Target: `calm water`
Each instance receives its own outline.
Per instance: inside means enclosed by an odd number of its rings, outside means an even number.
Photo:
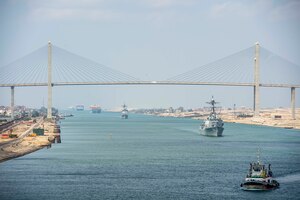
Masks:
[[[5,162],[0,164],[0,200],[43,199],[172,199],[251,199],[255,198],[268,199],[299,199],[300,195],[300,131],[266,127],[235,124],[225,124],[224,137],[218,138],[205,137],[198,134],[199,121],[188,119],[164,118],[131,114],[129,120],[122,120],[119,113],[109,113],[93,114],[85,112],[75,112],[75,117],[61,121],[62,137],[62,144],[55,145],[50,149],[44,149],[26,156]],[[240,190],[239,185],[247,173],[249,162],[256,160],[256,152],[258,146],[262,151],[261,159],[272,164],[274,174],[281,184],[280,189],[266,192],[247,192]]]

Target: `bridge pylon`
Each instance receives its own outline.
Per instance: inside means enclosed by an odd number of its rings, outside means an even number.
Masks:
[[[291,87],[291,115],[293,120],[297,119],[296,118],[295,111],[295,87]]]
[[[14,88],[16,87],[12,86],[11,87],[11,118],[13,121],[14,117]]]
[[[50,119],[52,118],[52,46],[50,40],[48,43],[48,101],[47,114],[47,118]]]
[[[260,107],[260,85],[259,81],[260,75],[260,67],[259,62],[260,60],[259,55],[260,57],[259,50],[260,47],[258,42],[256,42],[255,46],[255,50],[254,67],[254,110],[254,117],[259,117]]]

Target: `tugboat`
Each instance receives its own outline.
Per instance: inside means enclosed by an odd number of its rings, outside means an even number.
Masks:
[[[123,108],[121,115],[121,118],[124,119],[128,119],[128,110],[126,105],[124,103]]]
[[[200,134],[207,136],[219,137],[222,136],[223,130],[224,130],[223,126],[224,124],[222,119],[218,117],[215,111],[215,104],[219,103],[215,101],[213,97],[212,97],[211,101],[206,103],[211,104],[211,112],[209,116],[203,123],[200,127]]]
[[[244,182],[240,185],[243,190],[250,191],[263,191],[270,190],[278,188],[280,184],[274,179],[273,178],[273,174],[271,170],[271,164],[268,164],[268,170],[265,166],[265,165],[260,162],[259,157],[259,149],[258,152],[257,158],[258,158],[257,162],[250,163],[250,166],[249,171],[246,177]]]

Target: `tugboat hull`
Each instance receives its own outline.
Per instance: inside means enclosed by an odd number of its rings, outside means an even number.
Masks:
[[[200,128],[200,134],[202,135],[214,137],[221,137],[224,129],[223,127],[214,127],[210,128]]]
[[[279,187],[279,183],[277,181],[273,180],[271,183],[263,182],[257,182],[259,181],[253,182],[246,182],[241,184],[242,189],[246,191],[262,191],[271,190],[275,189]]]

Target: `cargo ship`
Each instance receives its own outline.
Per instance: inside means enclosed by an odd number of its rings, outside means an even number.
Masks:
[[[219,137],[222,136],[223,130],[224,130],[223,126],[224,124],[222,119],[218,117],[215,111],[215,104],[219,103],[215,101],[213,97],[212,97],[211,101],[207,102],[207,103],[211,105],[211,112],[207,119],[203,122],[199,129],[200,129],[200,134],[207,136]]]
[[[257,158],[258,158],[257,162],[254,162],[250,163],[250,166],[249,171],[244,181],[241,185],[241,189],[248,191],[261,191],[270,190],[278,188],[280,184],[274,179],[273,178],[273,174],[271,170],[271,164],[268,164],[268,168],[266,168],[266,166],[260,162],[259,157],[259,151],[258,149],[258,154]]]
[[[92,113],[101,113],[101,109],[100,105],[98,105],[94,104],[96,105],[91,105],[90,108]]]
[[[83,111],[84,109],[84,105],[77,105],[76,108],[77,111]]]

